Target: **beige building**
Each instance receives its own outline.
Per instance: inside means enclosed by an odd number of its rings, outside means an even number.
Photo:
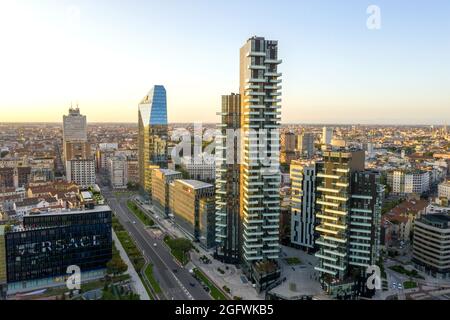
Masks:
[[[170,212],[169,211],[169,186],[171,182],[177,179],[182,179],[182,173],[180,172],[168,169],[153,169],[152,172],[152,176],[151,180],[152,186],[152,199],[153,205],[163,212],[168,216]]]
[[[421,270],[434,277],[447,279],[450,278],[450,217],[447,215],[432,214],[424,216],[415,222],[414,231],[413,254],[413,261],[419,270]]]
[[[195,240],[200,242],[202,246],[209,249],[215,246],[215,208],[214,185],[195,180],[175,180],[170,184],[169,191],[170,212],[173,216],[177,225],[190,237]]]

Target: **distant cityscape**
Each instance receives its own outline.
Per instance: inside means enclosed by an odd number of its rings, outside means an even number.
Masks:
[[[248,39],[240,50],[240,83],[235,92],[217,97],[217,123],[203,124],[169,122],[167,98],[170,94],[162,84],[153,85],[137,104],[136,123],[89,123],[82,105],[70,104],[60,123],[0,123],[0,299],[17,300],[238,300],[449,300],[450,293],[450,133],[446,126],[376,125],[282,124],[282,74],[277,67],[284,62],[278,54],[278,41],[255,36]]]

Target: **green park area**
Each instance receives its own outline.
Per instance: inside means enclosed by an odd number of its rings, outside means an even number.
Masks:
[[[151,227],[155,225],[155,222],[140,209],[133,201],[129,200],[127,203],[128,208],[132,211],[134,215],[138,217],[141,222],[146,226],[147,226]]]
[[[178,238],[174,239],[169,236],[164,237],[164,242],[167,244],[171,251],[171,253],[182,265],[186,265],[189,261],[189,252],[193,247],[192,243],[190,240],[182,238]]]
[[[196,268],[193,271],[198,280],[199,280],[210,289],[210,295],[216,300],[228,300],[226,296],[222,293],[222,291],[217,288],[202,271]]]

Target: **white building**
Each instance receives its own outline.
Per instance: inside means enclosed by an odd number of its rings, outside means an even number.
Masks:
[[[316,163],[312,162],[308,162],[292,161],[290,168],[290,172],[292,188],[291,199],[291,243],[298,246],[305,248],[313,249],[315,245],[315,227],[316,221],[315,216],[316,186]]]
[[[327,127],[323,127],[322,138],[322,144],[329,145],[331,144],[333,138],[334,130],[333,128]]]
[[[115,156],[108,159],[108,171],[110,179],[111,186],[115,189],[122,189],[127,187],[128,179],[128,165],[126,157],[119,156]]]
[[[391,187],[393,193],[398,194],[406,195],[407,194],[421,194],[430,191],[430,172],[426,171],[419,170],[411,171],[399,170],[395,170],[388,173],[388,183]]]
[[[73,182],[77,184],[82,188],[86,188],[95,184],[96,180],[95,164],[95,160],[85,159],[76,159],[74,160],[66,161],[66,170],[67,178],[66,176],[68,182]]]
[[[210,182],[215,180],[215,171],[216,167],[215,162],[215,157],[210,155],[203,154],[199,157],[183,157],[181,160],[181,166],[186,170],[190,177],[188,178],[202,181],[206,181]]]
[[[445,198],[449,200],[450,200],[450,181],[446,181],[448,182],[441,183],[438,187],[438,197],[441,198]]]

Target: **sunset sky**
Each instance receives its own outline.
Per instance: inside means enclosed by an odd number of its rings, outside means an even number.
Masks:
[[[82,1],[48,0],[0,0],[0,122],[60,121],[72,102],[77,103],[90,122],[137,122],[137,104],[153,85],[162,83],[167,89],[169,122],[218,122],[216,112],[220,110],[221,95],[239,91],[239,49],[250,36],[256,35],[279,41],[279,55],[282,59],[283,85],[282,121],[292,123],[450,124],[450,1],[446,0],[370,0],[352,0],[266,1],[262,0],[230,1],[194,1],[174,0],[156,1],[88,0]],[[368,6],[374,4],[381,8],[381,30],[369,30],[366,25]]]

